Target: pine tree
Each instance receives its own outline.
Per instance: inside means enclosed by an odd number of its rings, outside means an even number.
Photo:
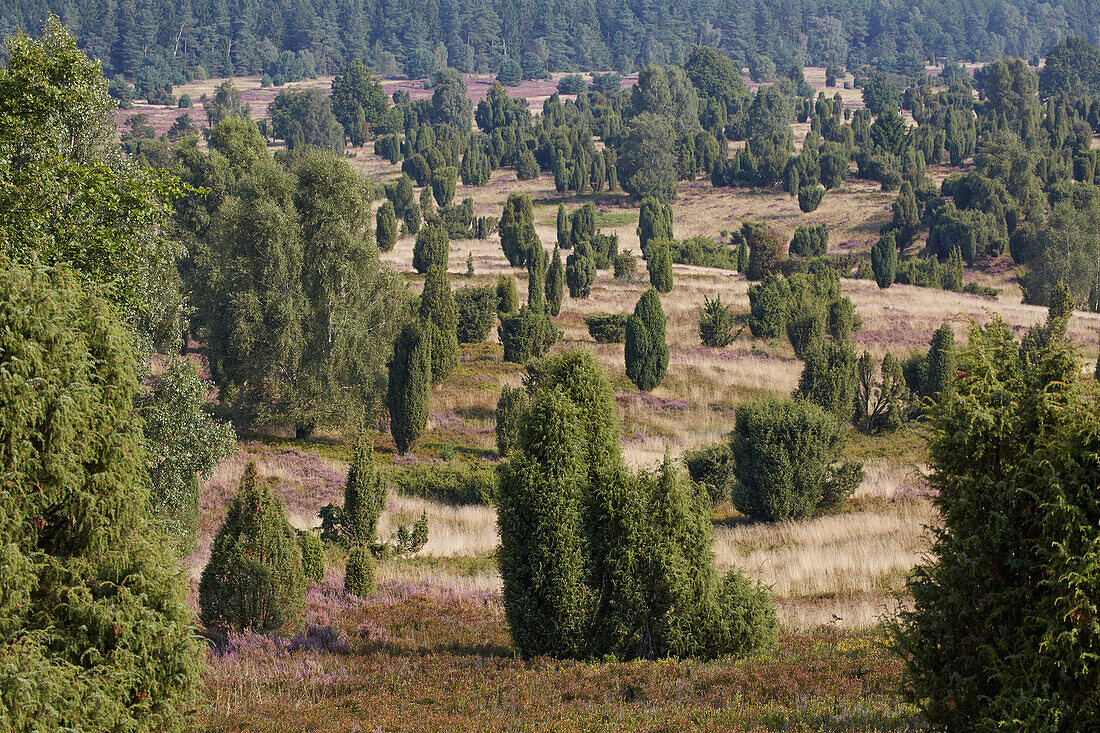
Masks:
[[[954,334],[950,326],[945,323],[933,334],[927,359],[927,368],[922,393],[924,397],[939,401],[951,393],[955,379],[956,365]]]
[[[662,382],[667,371],[669,354],[666,338],[666,320],[657,291],[651,287],[641,297],[627,323],[624,355],[627,375],[638,388],[644,391],[650,391]]]
[[[376,240],[379,250],[383,252],[391,251],[396,244],[398,233],[398,229],[394,206],[392,202],[388,200],[382,203],[376,214]]]
[[[412,265],[418,273],[423,274],[429,271],[434,265],[446,270],[449,265],[449,235],[447,229],[441,226],[424,226],[417,235],[413,250]]]
[[[658,239],[649,241],[646,262],[647,268],[650,278],[651,285],[660,292],[667,293],[673,289],[673,277],[671,249],[669,239]]]
[[[405,324],[395,343],[392,362],[390,367],[387,400],[390,417],[390,428],[399,452],[405,455],[409,448],[423,433],[426,428],[430,398],[432,363],[430,340],[417,323]]]
[[[438,385],[458,367],[459,355],[457,331],[458,325],[458,311],[446,271],[437,266],[432,266],[428,271],[423,292],[420,299],[418,315],[422,329],[430,345],[432,367],[431,382]]]
[[[898,258],[898,250],[894,232],[888,232],[880,237],[872,247],[871,256],[872,269],[877,283],[880,288],[887,289],[894,283]]]
[[[735,324],[735,319],[728,304],[724,304],[719,294],[714,300],[704,295],[704,304],[699,310],[699,320],[698,320],[700,339],[703,345],[714,348],[725,347],[734,340],[733,328]]]
[[[0,400],[0,459],[5,482],[0,494],[0,541],[5,588],[0,597],[0,717],[11,730],[41,729],[167,731],[191,730],[204,652],[195,641],[191,611],[186,607],[187,584],[172,550],[149,518],[145,457],[133,397],[138,388],[131,333],[120,324],[115,308],[61,272],[0,267],[0,393],[10,397]]]
[[[556,317],[560,314],[565,284],[565,273],[560,254],[560,249],[556,246],[552,260],[546,275],[545,286],[546,297],[550,315]]]
[[[386,485],[373,460],[373,444],[361,433],[357,439],[352,458],[346,477],[344,492],[344,502],[341,517],[341,525],[347,541],[353,544],[371,545],[377,541],[377,524],[386,500]]]
[[[203,571],[199,586],[200,616],[205,626],[226,626],[263,632],[275,631],[292,621],[301,610],[304,592],[304,580],[299,549],[293,529],[286,520],[281,498],[272,495],[266,483],[258,481],[255,462],[247,466],[239,488],[229,506],[225,521],[215,536],[210,558]]]
[[[559,204],[556,219],[556,226],[557,246],[562,249],[568,249],[572,246],[571,235],[569,228],[568,220],[565,209],[564,204]]]
[[[639,212],[639,222],[637,231],[643,256],[648,258],[647,246],[651,240],[670,240],[674,237],[671,205],[663,204],[655,198],[649,197],[643,200]]]

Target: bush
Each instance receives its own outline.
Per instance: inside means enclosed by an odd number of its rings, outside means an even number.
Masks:
[[[750,311],[748,323],[750,330],[754,337],[762,339],[778,339],[786,333],[787,327],[789,302],[791,297],[791,287],[786,279],[776,274],[770,274],[759,284],[750,286],[748,292]]]
[[[398,229],[394,206],[392,202],[388,200],[383,202],[376,214],[376,242],[380,251],[385,252],[391,251],[396,243],[398,235]]]
[[[495,417],[495,432],[498,454],[503,457],[515,446],[518,438],[519,423],[521,416],[525,413],[528,406],[527,394],[523,389],[515,388],[505,385],[496,406]]]
[[[669,293],[673,287],[672,263],[669,239],[657,239],[650,242],[646,251],[646,262],[651,284],[655,289],[662,293]]]
[[[560,314],[563,299],[565,283],[565,273],[559,248],[555,247],[552,259],[546,274],[546,279],[544,285],[549,314],[556,317]]]
[[[720,295],[713,300],[704,295],[704,305],[700,308],[699,317],[699,332],[701,341],[703,345],[714,348],[724,347],[732,342],[734,338],[733,330],[736,320],[732,313],[729,305],[723,304]]]
[[[454,197],[458,176],[458,169],[452,166],[445,166],[433,172],[430,183],[433,196],[438,206],[443,207],[451,203]]]
[[[424,332],[430,343],[432,370],[431,379],[434,384],[440,383],[457,368],[459,361],[459,349],[457,336],[458,310],[445,269],[433,265],[428,272],[419,302],[418,317]]]
[[[730,442],[726,442],[683,453],[683,459],[692,481],[705,487],[711,502],[715,504],[729,498],[730,486],[733,476],[733,460]]]
[[[885,289],[890,287],[895,281],[898,262],[898,253],[897,246],[893,232],[889,232],[880,237],[872,247],[871,256],[872,267],[876,281],[879,287]]]
[[[390,418],[390,429],[399,452],[403,454],[408,452],[409,447],[421,436],[426,428],[430,396],[432,363],[430,341],[416,322],[404,326],[395,343],[393,356],[389,371],[387,402]]]
[[[598,343],[623,343],[625,339],[626,325],[628,318],[625,314],[607,313],[599,313],[584,317],[584,321],[592,338]]]
[[[580,74],[567,74],[559,80],[557,87],[559,93],[565,95],[572,95],[579,94],[586,91],[588,84]]]
[[[571,298],[587,298],[590,294],[592,284],[597,276],[595,261],[587,242],[582,241],[576,245],[574,249],[567,258],[565,272],[566,283]]]
[[[829,235],[828,225],[824,224],[814,226],[799,226],[796,230],[789,246],[789,256],[808,257],[817,257],[826,255]]]
[[[854,305],[849,297],[842,297],[830,302],[828,310],[828,323],[827,330],[829,335],[836,341],[842,341],[847,339],[851,333],[858,325],[858,318],[856,314]]]
[[[459,343],[481,343],[486,340],[496,320],[498,301],[497,291],[494,286],[461,288],[453,294],[458,313],[457,335]]]
[[[718,243],[709,237],[701,236],[679,241],[671,241],[669,244],[673,263],[734,270],[738,269],[738,254],[736,250],[724,244]]]
[[[518,291],[513,277],[507,274],[503,274],[498,277],[496,286],[497,306],[497,311],[499,315],[508,314],[517,312],[519,308],[519,300]]]
[[[324,580],[326,570],[323,545],[320,539],[310,531],[306,531],[298,533],[298,540],[302,558],[302,567],[304,577],[315,582],[320,582]]]
[[[618,281],[633,281],[637,278],[636,259],[634,255],[628,252],[623,252],[616,255],[614,262],[614,278]]]
[[[372,552],[367,547],[361,544],[356,544],[350,549],[346,566],[344,585],[345,591],[361,598],[365,598],[375,591],[375,582]]]
[[[845,422],[852,415],[852,406],[856,391],[856,358],[851,346],[845,341],[819,341],[804,355],[805,362],[794,397],[811,401],[841,422]]]
[[[650,391],[662,382],[667,371],[669,354],[666,338],[666,320],[657,291],[651,287],[641,297],[626,324],[624,357],[626,374],[637,387],[644,391]]]
[[[560,337],[560,330],[548,315],[533,312],[525,306],[516,313],[501,314],[498,334],[504,350],[503,361],[522,364],[533,358],[543,356]]]
[[[766,275],[776,271],[779,262],[783,257],[783,247],[778,235],[775,231],[765,225],[745,222],[741,230],[735,237],[740,241],[744,241],[749,251],[748,263],[744,271],[747,279],[754,281],[763,280]]]
[[[943,396],[949,395],[954,385],[956,374],[956,364],[954,334],[950,326],[945,323],[934,333],[930,344],[930,348],[926,361],[923,385],[921,391],[922,396],[934,400],[938,400]]]
[[[823,341],[826,329],[827,312],[823,302],[811,293],[803,291],[789,301],[787,315],[786,333],[797,357],[804,360],[808,352]]]
[[[827,496],[833,504],[837,497],[852,494],[862,477],[862,469],[857,463],[834,467],[843,452],[846,434],[840,424],[817,406],[806,402],[771,398],[763,401],[743,403],[738,406],[732,447],[735,481],[732,494],[734,506],[741,512],[753,518],[769,521],[809,518]]]
[[[600,233],[595,233],[588,242],[592,252],[596,268],[599,269],[608,269],[612,267],[614,261],[618,254],[618,236],[614,234],[612,235],[607,235]]]
[[[293,530],[286,519],[281,499],[257,480],[255,463],[248,464],[239,488],[229,506],[225,521],[216,534],[208,563],[203,570],[199,586],[200,619],[204,625],[247,629],[262,633],[278,630],[295,618],[301,609],[304,592],[302,558]]]
[[[344,501],[340,514],[340,532],[346,543],[372,545],[377,541],[377,525],[386,501],[386,486],[373,459],[373,445],[361,434],[357,440],[345,480]]]
[[[414,496],[451,505],[492,505],[495,501],[497,483],[496,472],[491,464],[479,466],[459,461],[452,461],[447,463],[420,463],[389,469],[388,478],[395,490],[407,496]]]
[[[449,264],[449,235],[446,229],[439,226],[425,226],[417,235],[413,250],[412,264],[415,270],[421,274],[427,273],[430,268],[434,266],[441,267],[445,272]]]
[[[825,189],[817,185],[811,186],[803,186],[798,189],[798,201],[800,210],[804,213],[810,213],[816,210],[819,206],[825,194]]]

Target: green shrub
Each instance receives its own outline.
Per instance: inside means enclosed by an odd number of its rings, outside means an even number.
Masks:
[[[744,271],[747,279],[754,281],[763,280],[766,275],[776,271],[779,262],[784,256],[782,243],[777,233],[771,228],[761,224],[745,222],[740,232],[735,235],[739,242],[744,242],[749,252],[748,261]]]
[[[514,278],[508,274],[503,274],[498,277],[496,288],[497,302],[497,313],[501,315],[514,313],[519,310],[519,297]]]
[[[527,263],[527,256],[537,248],[541,246],[534,228],[532,203],[530,197],[524,194],[512,194],[508,195],[498,227],[500,234],[502,249],[511,267],[524,267]]]
[[[556,228],[557,246],[561,249],[570,249],[572,245],[569,223],[564,204],[559,204],[556,217]]]
[[[428,272],[420,299],[418,316],[424,332],[430,343],[432,366],[431,383],[440,383],[458,367],[459,352],[457,332],[459,315],[446,270],[434,264]]]
[[[780,625],[775,605],[770,594],[765,587],[749,578],[737,567],[727,573],[722,582],[720,602],[722,621],[723,646],[731,652],[749,654],[774,649],[778,644]]]
[[[617,234],[607,235],[600,233],[595,233],[589,241],[589,245],[593,254],[594,261],[597,269],[607,269],[611,268],[618,254],[618,238]]]
[[[427,273],[434,266],[438,266],[445,271],[449,264],[449,235],[446,229],[440,226],[425,226],[417,235],[414,243],[412,264],[414,269],[421,274]]]
[[[778,339],[786,333],[789,303],[791,295],[790,285],[786,279],[773,273],[766,276],[760,284],[749,286],[748,293],[750,306],[749,327],[754,337],[761,339]]]
[[[560,330],[549,315],[534,312],[525,307],[516,313],[501,314],[498,334],[504,350],[503,358],[505,362],[522,364],[533,358],[541,357],[560,337]]]
[[[669,242],[672,262],[678,264],[737,270],[739,262],[736,250],[724,244],[715,242],[711,237],[699,236],[688,239]]]
[[[827,331],[834,340],[841,341],[846,340],[859,323],[852,300],[847,297],[841,297],[829,303]]]
[[[809,351],[821,343],[825,335],[828,315],[822,300],[809,292],[803,291],[790,299],[787,312],[786,333],[797,357],[804,360]]]
[[[817,257],[826,255],[827,251],[829,231],[826,223],[814,226],[798,226],[789,245],[789,255],[801,257]]]
[[[203,570],[199,586],[200,619],[204,625],[248,629],[262,633],[278,630],[295,618],[301,609],[304,592],[302,558],[293,529],[286,520],[281,499],[270,492],[267,486],[257,480],[255,463],[248,464],[239,488],[229,506],[225,520],[215,536],[209,561]]]
[[[355,544],[350,549],[346,566],[344,585],[345,591],[361,598],[365,598],[375,591],[374,562],[370,549],[361,544]]]
[[[588,85],[580,74],[567,74],[559,80],[557,87],[559,93],[566,95],[574,95],[586,91]]]
[[[496,320],[498,300],[496,288],[491,286],[461,288],[453,294],[458,314],[457,329],[457,336],[459,343],[481,343],[486,340]]]
[[[825,194],[825,189],[817,184],[810,186],[801,186],[798,190],[798,201],[800,210],[804,213],[810,213],[816,210],[819,206]]]
[[[669,240],[663,239],[656,239],[650,241],[645,251],[647,268],[652,286],[662,293],[669,293],[673,287],[673,277],[671,253]]]
[[[724,347],[734,340],[733,328],[736,322],[729,305],[722,303],[720,295],[714,299],[704,296],[704,305],[700,308],[698,321],[700,338],[703,345],[714,348]]]
[[[319,583],[324,580],[326,568],[323,545],[320,539],[310,531],[298,532],[298,541],[301,553],[303,574],[305,578]]]
[[[958,246],[952,249],[947,262],[942,270],[941,281],[941,287],[945,290],[956,292],[960,292],[964,284],[964,270],[962,256]]]
[[[705,487],[711,502],[716,504],[729,498],[731,482],[733,478],[733,462],[731,445],[729,441],[683,453],[683,460],[692,481]]]
[[[841,455],[846,438],[843,427],[820,408],[803,400],[780,400],[771,398],[763,401],[743,403],[738,406],[732,447],[735,481],[732,494],[734,506],[741,512],[753,518],[770,521],[809,518],[827,496],[832,504],[838,497],[852,494],[862,477],[862,469],[856,463],[835,467]]]
[[[433,172],[431,178],[431,191],[438,206],[443,207],[451,203],[454,197],[458,176],[458,170],[452,166],[445,166]]]
[[[624,357],[626,374],[637,387],[644,391],[650,391],[662,382],[667,371],[669,354],[666,338],[666,320],[657,291],[651,287],[641,297],[626,324]]]
[[[956,364],[954,334],[950,326],[945,323],[934,333],[931,341],[930,348],[926,361],[923,387],[920,394],[930,399],[938,400],[943,396],[949,395],[954,384],[956,373]]]
[[[570,235],[571,245],[575,247],[582,242],[589,242],[596,234],[597,229],[596,222],[597,211],[593,202],[587,202],[584,206],[574,211],[570,216]]]
[[[879,287],[884,289],[888,288],[894,283],[898,264],[898,254],[897,245],[892,231],[880,237],[872,247],[871,254],[871,261],[875,279]]]
[[[365,436],[360,435],[357,440],[345,480],[344,501],[340,516],[342,537],[349,543],[371,545],[377,541],[377,525],[386,501],[386,486],[373,459],[373,445]]]
[[[1100,542],[1100,512],[1095,493],[1098,448],[1096,404],[1079,379],[1081,363],[1074,347],[1060,334],[1034,352],[1016,343],[1009,327],[996,316],[988,326],[973,325],[958,364],[964,376],[932,412],[928,450],[933,501],[942,522],[927,560],[914,570],[905,588],[913,600],[891,629],[895,648],[906,664],[903,687],[907,698],[920,706],[931,725],[944,730],[1096,730],[1100,725],[1096,679],[1091,661],[1100,650],[1096,624],[1100,577],[1096,548]]]
[[[670,205],[661,203],[657,198],[647,197],[641,202],[637,231],[639,237],[640,247],[644,257],[648,258],[648,245],[651,240],[658,239],[670,240],[674,239],[672,210]]]
[[[855,404],[856,408],[853,423],[856,428],[867,434],[896,430],[906,418],[910,392],[907,386],[902,363],[890,354],[885,355],[881,365],[880,378],[876,382],[874,364],[870,355],[865,351],[860,357],[857,364],[857,384]]]
[[[528,404],[527,394],[525,390],[505,385],[496,406],[495,415],[495,432],[498,454],[503,457],[517,444],[520,417],[527,411]]]
[[[408,452],[409,447],[421,436],[426,427],[430,397],[432,362],[430,342],[418,323],[409,323],[404,326],[395,343],[393,357],[389,371],[387,402],[390,418],[390,429],[399,452],[403,454]]]
[[[395,490],[408,496],[415,496],[452,505],[494,504],[497,486],[496,473],[492,465],[479,466],[459,461],[453,461],[448,463],[420,463],[389,469],[388,478]]]
[[[555,247],[552,259],[546,274],[546,279],[544,284],[549,314],[556,317],[560,314],[565,284],[565,273],[559,248]]]
[[[596,277],[596,267],[594,257],[587,242],[583,241],[576,245],[573,252],[566,259],[565,278],[571,298],[587,298],[591,291],[591,287]]]
[[[842,423],[852,415],[852,406],[856,391],[856,359],[851,346],[847,341],[821,340],[805,353],[805,360],[795,397],[807,400],[820,407]]]
[[[636,279],[637,273],[636,259],[633,254],[626,252],[622,252],[616,256],[613,264],[614,268],[614,278],[618,281],[632,281]]]
[[[623,343],[625,339],[626,327],[628,318],[625,314],[605,313],[599,313],[584,317],[584,321],[592,338],[598,343]]]
[[[376,214],[376,242],[380,251],[385,252],[391,251],[397,242],[398,230],[395,212],[392,202],[387,200],[381,205]]]

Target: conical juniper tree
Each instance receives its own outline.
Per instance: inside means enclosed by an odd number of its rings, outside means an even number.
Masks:
[[[423,433],[426,428],[430,399],[432,364],[431,343],[418,323],[405,324],[394,345],[392,361],[390,367],[387,400],[390,418],[390,429],[399,453],[406,454],[409,448]]]
[[[256,466],[254,461],[247,466],[239,488],[229,506],[226,519],[215,536],[210,558],[203,571],[199,586],[200,618],[206,626],[225,626],[262,632],[277,631],[295,618],[301,609],[304,592],[304,577],[301,564],[301,556],[293,529],[286,520],[281,498],[272,495],[266,482],[258,481]]]
[[[1100,608],[1100,567],[1095,550],[1100,543],[1100,510],[1095,489],[1100,470],[1096,403],[1080,381],[1080,357],[1062,335],[1024,357],[1008,326],[996,316],[988,326],[971,325],[967,345],[959,354],[959,379],[931,410],[930,477],[942,526],[936,529],[929,560],[916,568],[906,587],[914,602],[892,629],[895,647],[907,662],[904,680],[907,697],[921,707],[932,725],[947,730],[1093,730],[1100,727],[1097,680],[1093,662],[1100,650],[1100,633],[1096,621]]]
[[[669,293],[673,287],[673,274],[670,242],[666,239],[656,239],[649,242],[646,254],[646,263],[651,285],[662,293]]]
[[[524,194],[510,194],[505,204],[498,227],[503,251],[511,266],[522,267],[526,265],[528,255],[540,244],[534,228],[531,198]]]
[[[449,264],[449,235],[445,227],[439,226],[426,226],[418,232],[414,245],[412,264],[417,273],[426,273],[433,267],[442,267],[445,271]]]
[[[633,313],[627,321],[624,353],[626,374],[639,389],[646,391],[652,390],[662,382],[667,372],[669,353],[666,337],[666,320],[657,291],[651,287],[640,298]]]
[[[377,524],[386,500],[386,485],[373,459],[373,447],[367,436],[359,435],[345,481],[344,500],[341,522],[343,531],[348,541],[369,546],[376,542]]]
[[[584,241],[576,246],[573,252],[569,254],[566,261],[565,278],[571,298],[588,298],[591,292],[591,287],[595,280],[597,273],[596,262],[589,243]]]
[[[536,313],[544,314],[548,312],[548,304],[545,289],[545,283],[547,275],[547,254],[539,245],[529,255],[527,259],[528,279],[528,293],[527,308]]]
[[[170,546],[149,518],[145,458],[133,397],[138,388],[131,333],[120,324],[116,309],[60,272],[8,266],[0,269],[0,395],[0,460],[4,487],[0,494],[0,537],[4,586],[0,600],[0,718],[8,729],[179,731],[191,729],[203,655],[192,629],[192,613],[186,606],[187,587]]]
[[[434,385],[440,383],[457,368],[459,360],[459,352],[457,331],[458,325],[458,311],[446,271],[441,267],[433,266],[428,272],[419,305],[419,318],[423,331],[430,343],[432,366],[431,380]]]
[[[641,249],[644,257],[648,258],[648,245],[650,241],[658,239],[665,240],[670,240],[674,238],[672,211],[670,204],[662,204],[657,198],[647,197],[642,202],[639,213],[639,222],[637,230]]]
[[[561,249],[569,249],[572,245],[568,219],[564,205],[559,203],[556,219],[556,235],[557,247]]]
[[[550,315],[557,317],[560,313],[564,293],[565,279],[565,273],[559,248],[555,247],[552,259],[546,274],[545,285],[545,290],[548,308]]]
[[[376,214],[376,240],[379,250],[383,252],[391,251],[396,244],[398,232],[398,226],[393,203],[388,200],[382,203]]]

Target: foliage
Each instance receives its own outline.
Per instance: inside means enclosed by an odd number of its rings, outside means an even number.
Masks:
[[[389,108],[387,97],[382,85],[371,73],[361,60],[355,59],[350,61],[341,73],[334,78],[331,87],[331,102],[334,115],[343,127],[345,135],[353,147],[361,147],[369,136],[375,134],[386,125]]]
[[[855,311],[855,306],[849,297],[841,297],[832,301],[828,307],[827,331],[834,341],[843,341],[847,339],[853,330],[855,330],[860,326],[859,319]]]
[[[349,551],[345,571],[344,588],[346,592],[362,598],[368,597],[375,589],[374,562],[371,550],[363,544],[354,544]]]
[[[633,281],[636,277],[636,259],[633,254],[626,252],[620,252],[615,258],[613,265],[614,278],[618,281]]]
[[[595,259],[588,242],[580,242],[566,258],[565,279],[571,298],[587,298],[591,291],[591,287],[597,275]]]
[[[289,150],[311,146],[342,154],[345,146],[345,130],[334,114],[331,101],[323,90],[314,88],[300,91],[282,91],[271,103],[269,108],[274,136],[285,141]]]
[[[897,111],[901,102],[899,90],[884,72],[876,72],[863,82],[862,97],[865,107],[876,117],[887,110]]]
[[[733,503],[737,510],[755,519],[770,521],[809,518],[827,496],[833,499],[851,494],[862,479],[862,468],[857,464],[847,463],[837,466],[846,439],[844,430],[838,422],[818,407],[803,400],[780,400],[771,398],[763,401],[742,403],[738,406],[732,442],[735,482],[733,488]]]
[[[700,339],[703,345],[714,348],[725,347],[734,340],[733,328],[736,322],[729,305],[723,303],[719,294],[714,300],[704,295],[704,305],[700,308],[698,322]]]
[[[540,244],[534,226],[531,198],[525,194],[513,194],[509,195],[504,207],[499,226],[502,249],[511,266],[522,267],[526,265],[528,257]]]
[[[118,322],[117,312],[101,298],[59,271],[0,267],[0,395],[0,451],[4,488],[0,495],[0,542],[5,590],[0,596],[0,632],[6,640],[0,650],[0,719],[15,730],[70,728],[188,731],[201,679],[202,651],[196,643],[186,602],[187,584],[168,545],[149,519],[145,458],[132,398],[138,387],[130,335]]]
[[[529,405],[525,390],[504,385],[501,395],[497,403],[495,414],[495,431],[498,454],[503,457],[507,455],[517,444],[520,418]]]
[[[414,496],[451,505],[495,504],[497,481],[496,473],[491,466],[479,466],[460,461],[452,461],[448,463],[419,463],[390,469],[387,477],[397,491],[406,496]],[[521,394],[523,390],[515,390]]]
[[[677,180],[676,159],[672,146],[675,135],[672,126],[666,118],[649,112],[644,112],[633,118],[618,148],[617,167],[618,178],[623,188],[637,200],[653,197],[662,202],[666,202],[675,197]]]
[[[673,213],[670,205],[663,203],[655,197],[648,197],[642,200],[639,212],[637,232],[643,257],[647,257],[648,243],[653,240],[673,240]]]
[[[867,434],[892,431],[900,427],[905,417],[909,394],[903,372],[902,364],[890,354],[886,354],[881,364],[879,380],[875,380],[875,365],[869,353],[863,352],[857,363],[857,382],[853,423],[857,429]]]
[[[311,580],[318,583],[324,580],[326,569],[323,543],[311,530],[297,533],[297,538],[302,560],[303,577],[307,580]]]
[[[871,262],[876,282],[880,288],[887,289],[894,283],[898,262],[898,251],[894,232],[888,232],[880,237],[871,248]]]
[[[301,608],[304,590],[301,557],[294,531],[285,518],[281,497],[273,496],[267,483],[258,481],[255,462],[248,464],[238,490],[229,506],[225,520],[215,536],[209,561],[203,570],[199,586],[200,619],[207,626],[225,626],[262,632],[275,631],[294,621]]]
[[[670,249],[670,242],[666,239],[658,239],[649,241],[646,253],[646,263],[651,285],[660,292],[667,293],[671,291],[673,287],[672,259]]]
[[[391,251],[395,245],[398,237],[398,229],[394,206],[392,202],[388,200],[382,203],[376,214],[376,242],[380,251],[385,252]]]
[[[716,504],[729,498],[730,486],[733,476],[733,460],[730,442],[728,441],[683,453],[683,460],[692,481],[705,487],[711,502]]]
[[[1073,720],[1071,727],[1094,727],[1100,720],[1096,705],[1096,682],[1085,668],[1097,650],[1096,601],[1100,580],[1095,555],[1100,516],[1089,476],[1096,471],[1095,403],[1081,388],[1079,357],[1052,318],[1038,329],[1054,326],[1057,332],[1042,349],[1030,350],[1016,343],[1008,326],[997,317],[987,326],[972,325],[960,361],[961,377],[954,392],[933,409],[929,448],[932,486],[938,490],[934,502],[944,521],[935,532],[930,559],[917,568],[906,586],[915,601],[893,628],[895,647],[907,658],[906,693],[923,707],[931,723],[950,728],[980,729],[1018,725],[1034,730],[1056,730]]]
[[[550,265],[547,271],[544,285],[548,308],[550,315],[556,317],[560,314],[565,285],[565,270],[561,260],[560,249],[556,245]]]
[[[816,210],[819,206],[825,194],[825,188],[815,185],[813,186],[802,186],[798,189],[798,193],[797,197],[800,210],[804,213],[810,213]]]
[[[459,359],[458,337],[457,333],[459,314],[446,271],[438,266],[432,266],[428,272],[419,302],[419,319],[425,335],[430,343],[432,369],[431,380],[433,384],[439,384],[457,368]]]
[[[737,270],[739,262],[736,250],[705,236],[699,236],[683,240],[675,240],[669,241],[672,262],[678,264]]]
[[[468,287],[457,290],[454,294],[454,298],[458,316],[456,330],[459,343],[481,343],[486,340],[496,320],[498,300],[495,286],[485,286],[483,287]]]
[[[374,461],[372,443],[361,433],[357,440],[345,480],[343,508],[340,513],[340,536],[348,544],[373,545],[377,539],[377,524],[386,501],[386,485]]]
[[[192,545],[197,524],[199,505],[198,477],[208,478],[218,460],[229,455],[235,449],[236,435],[230,424],[214,420],[207,410],[206,391],[208,386],[200,378],[193,364],[186,359],[172,358],[154,382],[151,392],[135,397],[135,406],[142,420],[143,443],[147,453],[151,512],[153,518],[163,531],[176,542],[181,554],[186,554]]]
[[[824,256],[827,252],[829,230],[826,223],[814,226],[801,226],[797,227],[789,246],[789,256],[810,257]]]
[[[498,278],[496,286],[497,304],[497,312],[501,315],[518,311],[519,307],[519,297],[514,278],[505,274],[501,274]]]
[[[540,312],[536,312],[525,306],[515,313],[500,314],[500,324],[497,331],[504,351],[503,358],[505,362],[524,364],[529,360],[544,355],[555,342],[560,338],[561,332],[550,316]]]
[[[412,266],[419,273],[424,274],[434,267],[439,267],[445,270],[449,265],[449,247],[450,243],[448,231],[441,226],[430,225],[421,228],[417,234],[413,249]]]
[[[623,343],[625,339],[626,327],[628,318],[625,314],[611,313],[596,313],[584,317],[584,321],[589,333],[597,343]]]
[[[771,228],[761,224],[745,222],[738,234],[739,241],[744,242],[749,250],[748,262],[744,270],[747,279],[754,281],[763,280],[767,274],[775,271],[779,262],[783,257],[783,245],[777,233]]]
[[[399,452],[403,454],[408,452],[409,447],[422,435],[426,427],[430,397],[432,366],[431,342],[418,323],[409,323],[404,326],[393,347],[393,357],[390,366],[386,400],[390,417],[390,429]]]
[[[952,391],[956,375],[956,362],[954,334],[950,326],[944,322],[933,335],[926,363],[925,377],[921,396],[937,401],[949,395]]]
[[[804,365],[794,397],[816,404],[843,424],[851,415],[853,402],[856,394],[856,357],[850,344],[846,341],[825,340],[816,342],[806,353]]]
[[[624,357],[626,374],[637,387],[644,391],[650,391],[662,382],[667,371],[669,354],[666,338],[666,321],[657,290],[651,287],[640,298],[626,324]]]
[[[806,359],[810,350],[819,345],[823,339],[826,331],[828,314],[825,303],[814,294],[803,289],[790,299],[787,306],[786,333],[797,358]]]
[[[750,305],[748,325],[753,336],[762,339],[776,339],[785,334],[788,320],[788,305],[791,294],[790,286],[786,279],[773,273],[767,275],[761,283],[749,287],[748,294]]]

